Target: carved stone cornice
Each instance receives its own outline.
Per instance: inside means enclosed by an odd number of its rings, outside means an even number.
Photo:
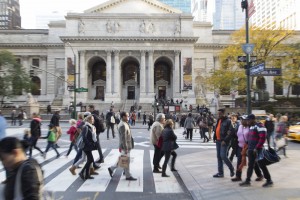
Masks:
[[[194,47],[199,48],[208,48],[212,49],[210,48],[217,49],[222,49],[227,47],[231,45],[229,44],[223,44],[207,43],[198,43],[194,45]]]
[[[6,47],[10,48],[8,47],[15,48],[43,48],[60,47],[64,47],[64,44],[62,43],[51,43],[47,44],[37,43],[14,43],[16,44],[12,43],[0,43],[0,47]]]
[[[147,41],[149,42],[153,41],[154,42],[160,41],[165,42],[186,42],[195,43],[198,39],[198,37],[96,37],[90,36],[90,37],[70,36],[62,36],[60,37],[63,42],[68,42],[81,41],[85,42],[86,41],[117,41],[121,42],[124,41],[143,42]]]

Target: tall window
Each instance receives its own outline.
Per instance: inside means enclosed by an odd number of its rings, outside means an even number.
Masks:
[[[134,61],[130,61],[126,63],[125,64],[123,68],[123,83],[124,85],[126,81],[130,80],[134,80],[139,83],[139,72],[137,63]]]
[[[155,83],[160,80],[164,80],[168,82],[170,85],[170,74],[171,74],[169,65],[165,62],[158,62],[155,66],[155,70],[154,77]]]
[[[41,81],[39,77],[35,76],[33,78],[32,76],[31,82],[32,80],[31,91],[32,95],[40,95],[41,93]]]
[[[32,60],[32,65],[38,67],[40,66],[40,60],[35,58],[33,59]]]
[[[94,84],[94,82],[100,79],[104,81],[106,81],[106,65],[104,61],[99,61],[101,62],[96,62],[92,67],[92,84]]]

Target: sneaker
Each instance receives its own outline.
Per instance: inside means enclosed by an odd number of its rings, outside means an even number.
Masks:
[[[267,182],[263,184],[262,187],[272,187],[273,185],[273,181],[271,180],[267,181],[265,181]]]
[[[239,177],[234,177],[236,178],[232,178],[231,181],[234,182],[242,181],[243,180]]]
[[[131,176],[125,179],[131,181],[136,181],[137,179]]]
[[[261,177],[258,177],[254,180],[257,181],[262,181],[264,178],[264,176],[259,176]]]
[[[154,168],[153,173],[163,173],[157,169],[155,169]]]
[[[213,175],[213,178],[223,178],[225,176],[222,174],[216,173],[218,174]]]
[[[108,168],[109,173],[112,178],[113,176],[113,172],[111,168]]]
[[[245,181],[239,184],[241,187],[247,187],[251,186],[251,185],[250,181]]]

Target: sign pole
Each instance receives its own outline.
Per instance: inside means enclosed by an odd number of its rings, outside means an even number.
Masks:
[[[246,68],[247,86],[247,92],[246,90],[247,96],[247,114],[251,114],[251,98],[250,81],[250,55],[248,51],[246,54]],[[242,8],[245,9],[245,19],[246,37],[246,44],[249,44],[249,11],[248,0],[245,0],[244,2],[244,6],[242,3]]]

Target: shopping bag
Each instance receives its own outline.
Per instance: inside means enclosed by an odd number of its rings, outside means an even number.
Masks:
[[[121,155],[119,158],[118,165],[119,167],[124,168],[129,168],[129,157],[126,155]]]
[[[280,138],[275,140],[276,146],[277,148],[281,148],[287,145],[286,143],[286,139],[283,137]]]

